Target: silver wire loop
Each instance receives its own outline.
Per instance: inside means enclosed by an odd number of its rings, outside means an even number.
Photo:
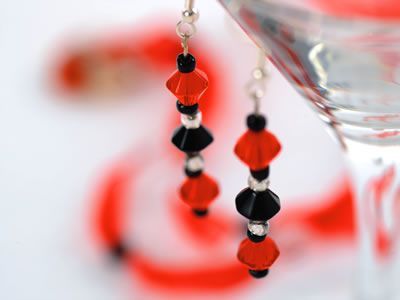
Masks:
[[[188,37],[184,37],[183,39],[182,37],[181,43],[182,49],[183,47],[183,53],[185,57],[187,55],[189,51],[188,42]]]
[[[245,89],[250,98],[254,101],[254,113],[259,115],[260,111],[260,101],[264,96],[266,92],[266,88],[267,82],[269,75],[266,68],[266,61],[265,54],[260,48],[259,52],[257,64],[256,68],[251,72],[251,78],[245,86]]]
[[[186,0],[185,3],[184,8],[185,6],[185,10],[192,11],[194,7],[194,4],[195,0]]]
[[[192,23],[185,22],[182,20],[178,22],[176,26],[176,32],[177,34],[181,39],[188,38],[192,37],[196,32],[196,26]],[[186,25],[186,29],[185,27]]]
[[[197,31],[196,27],[194,23],[198,20],[199,16],[198,11],[194,9],[194,0],[185,0],[184,10],[182,12],[182,19],[177,23],[176,27],[176,31],[177,35],[181,38],[181,45],[183,49],[183,54],[186,56],[189,50],[188,41]]]

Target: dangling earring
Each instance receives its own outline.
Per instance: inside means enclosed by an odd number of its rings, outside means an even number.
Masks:
[[[186,154],[185,168],[184,168],[187,178],[180,188],[180,196],[185,203],[190,206],[196,216],[206,216],[210,203],[219,195],[219,189],[217,184],[213,178],[203,172],[204,166],[204,160],[200,153],[204,149],[213,141],[212,135],[206,128],[201,125],[201,113],[199,109],[198,101],[208,87],[208,82],[207,75],[196,67],[196,61],[194,56],[189,53],[188,42],[196,31],[195,23],[198,19],[199,15],[193,8],[194,0],[186,0],[184,9],[182,13],[182,20],[177,23],[176,31],[181,40],[183,52],[177,56],[177,69],[166,82],[167,87],[178,99],[176,103],[176,107],[181,116],[181,120],[182,126],[176,129],[172,138],[172,143],[180,150]]]
[[[258,66],[252,73],[252,79],[247,86],[249,94],[254,102],[254,112],[248,115],[246,121],[248,130],[241,136],[235,146],[234,151],[238,158],[250,168],[250,175],[248,181],[248,188],[243,189],[237,196],[235,200],[237,211],[249,220],[247,233],[247,237],[240,245],[238,252],[238,259],[249,268],[249,272],[253,277],[258,278],[265,277],[268,273],[271,266],[279,256],[279,249],[273,240],[267,236],[269,232],[269,220],[279,212],[280,208],[280,198],[269,189],[269,183],[270,163],[277,156],[282,146],[274,135],[265,129],[267,122],[266,117],[260,113],[260,100],[264,96],[267,76],[265,65],[266,61],[264,53],[260,50]]]

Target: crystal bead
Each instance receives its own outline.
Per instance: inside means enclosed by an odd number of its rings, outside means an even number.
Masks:
[[[269,177],[270,167],[268,166],[267,168],[255,171],[250,169],[251,176],[258,180],[259,181],[266,179]]]
[[[265,129],[266,125],[266,119],[263,115],[257,114],[250,114],[249,116],[248,114],[246,121],[247,127],[251,130],[255,132],[261,131],[261,130]]]
[[[166,84],[167,88],[176,96],[183,105],[187,106],[191,106],[195,105],[206,90],[208,86],[208,81],[207,76],[202,70],[196,69],[189,73],[183,73],[178,70],[173,73],[167,81]]]
[[[195,155],[197,156],[188,157],[185,162],[185,168],[189,170],[190,171],[194,172],[198,171],[203,170],[204,166],[204,160],[202,156],[200,155]]]
[[[183,201],[190,206],[194,210],[202,211],[206,210],[212,201],[217,197],[219,193],[219,189],[218,185],[213,178],[204,173],[203,172],[200,176],[192,178],[187,178],[183,184],[180,189],[180,195]]]
[[[253,270],[249,270],[249,273],[252,277],[257,278],[257,279],[266,277],[269,273],[269,269],[264,269],[266,270],[257,270],[259,271]]]
[[[269,185],[269,179],[266,179],[259,181],[251,176],[249,176],[248,180],[248,184],[250,188],[254,191],[258,192],[262,192],[268,189]]]
[[[194,214],[198,217],[204,217],[208,215],[208,210],[206,209],[202,210],[196,209],[194,209],[192,210]]]
[[[280,210],[280,202],[279,197],[270,190],[269,189],[263,192],[256,192],[250,189],[251,188],[246,188],[240,192],[237,196],[235,200],[236,206],[237,211],[246,218],[250,220],[267,221],[277,214]]]
[[[258,221],[250,220],[248,224],[248,230],[253,234],[259,236],[264,236],[268,234],[269,230],[269,222],[262,221]]]
[[[199,105],[197,103],[191,106],[186,106],[179,102],[179,100],[177,100],[176,103],[176,107],[179,113],[180,112],[182,114],[192,115],[198,112],[198,109]]]
[[[261,242],[265,240],[266,236],[259,236],[252,233],[248,230],[247,231],[247,236],[252,242],[257,243]]]
[[[261,271],[269,269],[279,256],[280,254],[278,247],[275,243],[270,237],[266,237],[265,240],[259,243],[254,243],[248,239],[243,240],[239,247],[238,255],[237,256],[240,262],[244,264],[251,270],[257,271]]]
[[[277,156],[281,149],[281,145],[277,139],[273,134],[268,131],[264,130],[258,132],[254,132],[248,129],[239,139],[235,146],[234,151],[238,158],[250,167],[250,169],[256,171],[261,169],[265,169],[276,156]]]
[[[201,112],[197,112],[197,113],[193,115],[181,114],[181,122],[184,127],[188,129],[195,129],[199,128],[201,124],[202,116]]]
[[[188,177],[191,177],[192,178],[200,176],[202,174],[202,170],[196,171],[190,171],[189,169],[185,168],[184,171],[185,171],[185,175]]]
[[[184,152],[198,152],[202,150],[212,143],[213,138],[210,132],[204,127],[201,124],[200,127],[195,129],[188,129],[183,126],[179,127],[174,133],[172,139],[172,143],[179,149]]]
[[[180,72],[185,73],[189,73],[195,70],[196,65],[196,61],[194,57],[189,52],[186,56],[183,54],[179,54],[177,58],[177,67]]]

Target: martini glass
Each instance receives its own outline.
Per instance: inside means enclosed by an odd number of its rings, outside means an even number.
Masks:
[[[400,219],[400,187],[399,183],[400,139],[400,5],[390,0],[370,1],[350,0],[346,1],[256,0],[219,0],[225,8],[256,44],[265,50],[267,56],[320,117],[342,148],[347,158],[357,198],[356,206],[360,263],[355,285],[356,297],[363,300],[390,299],[400,299],[400,288],[396,288],[396,277],[400,273],[398,243],[398,234]]]

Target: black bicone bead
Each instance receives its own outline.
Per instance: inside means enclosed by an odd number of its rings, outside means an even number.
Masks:
[[[199,217],[203,217],[207,215],[208,215],[208,211],[207,209],[203,210],[193,209],[193,213],[197,216]]]
[[[247,235],[250,240],[255,243],[258,243],[264,241],[266,237],[266,235],[262,236],[255,235],[248,230],[247,231]]]
[[[279,212],[280,208],[280,201],[278,196],[270,190],[268,189],[262,192],[256,192],[249,188],[246,188],[237,195],[235,202],[236,202],[236,208],[239,213],[248,219],[252,220],[265,221],[269,220]]]
[[[261,181],[268,178],[269,176],[270,171],[270,167],[268,166],[267,168],[259,170],[252,170],[250,169],[251,176],[259,181]]]
[[[263,115],[257,114],[251,114],[247,116],[247,121],[246,119],[247,126],[249,129],[255,132],[257,132],[263,130],[266,126],[266,119]]]
[[[194,57],[189,52],[186,56],[182,53],[178,55],[177,60],[177,66],[178,70],[182,73],[189,73],[193,71],[195,69],[196,65],[196,61]]]
[[[192,178],[200,176],[202,174],[202,170],[194,171],[188,170],[190,169],[185,168],[184,170],[187,177],[191,177]]]
[[[263,278],[267,276],[269,272],[269,269],[265,269],[267,270],[249,270],[250,275],[253,277],[258,279]]]
[[[195,129],[188,129],[183,126],[177,128],[174,133],[172,139],[172,143],[179,149],[184,152],[198,152],[206,148],[210,144],[212,143],[213,139],[211,134],[205,127],[201,126]]]
[[[176,105],[177,110],[182,114],[191,115],[197,114],[199,106],[197,103],[191,106],[186,106],[182,104],[179,100],[177,100]]]

